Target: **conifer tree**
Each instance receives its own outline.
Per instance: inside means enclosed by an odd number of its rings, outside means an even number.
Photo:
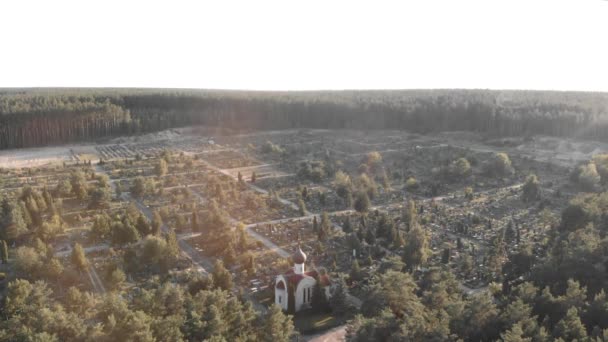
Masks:
[[[8,247],[6,241],[2,240],[0,242],[0,256],[3,264],[6,264],[8,261]]]
[[[76,243],[73,248],[71,254],[70,259],[75,268],[80,272],[86,271],[87,270],[89,266],[89,262],[86,257],[85,254],[84,250],[80,244]]]
[[[264,325],[260,332],[259,341],[268,342],[289,342],[294,332],[294,327],[290,316],[286,316],[278,305],[274,304],[270,309],[266,315]]]

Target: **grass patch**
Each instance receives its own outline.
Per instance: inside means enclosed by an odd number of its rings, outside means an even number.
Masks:
[[[331,313],[314,313],[308,310],[296,314],[293,319],[295,327],[299,332],[303,334],[307,334],[325,331],[332,328],[337,326],[343,323],[342,317],[338,317]]]

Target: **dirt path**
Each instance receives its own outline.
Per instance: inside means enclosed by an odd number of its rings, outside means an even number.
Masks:
[[[347,325],[343,325],[334,328],[326,332],[320,334],[310,335],[302,335],[302,341],[311,342],[336,342],[345,341]]]

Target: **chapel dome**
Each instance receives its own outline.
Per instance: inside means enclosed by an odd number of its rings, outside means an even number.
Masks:
[[[295,264],[304,264],[306,261],[306,255],[301,249],[299,245],[296,251],[292,257]]]

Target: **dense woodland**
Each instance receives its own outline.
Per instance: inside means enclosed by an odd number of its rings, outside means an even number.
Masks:
[[[579,137],[608,141],[608,94],[602,93],[522,91],[456,90],[268,92],[189,90],[63,89],[12,89],[0,91],[0,148],[13,148],[45,145],[87,140],[111,136],[155,131],[175,127],[200,124],[231,129],[331,128],[402,129],[425,133],[448,130],[462,130],[478,132],[490,137],[540,134],[567,137]]]

